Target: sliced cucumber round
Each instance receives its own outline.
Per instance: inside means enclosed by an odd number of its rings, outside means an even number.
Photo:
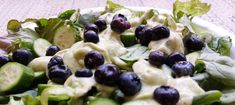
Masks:
[[[114,101],[113,100],[106,98],[97,98],[93,100],[92,100],[87,104],[89,105],[119,105]]]
[[[37,84],[46,84],[48,81],[48,79],[45,72],[36,72],[35,71],[34,76],[33,86],[36,87],[39,85]]]
[[[57,45],[60,49],[65,49],[70,47],[75,43],[76,39],[76,31],[69,25],[65,25],[67,26],[62,26],[57,29],[54,36],[53,40],[53,44]]]
[[[130,32],[126,32],[122,34],[121,33],[121,37],[120,35],[121,40],[125,47],[129,47],[137,43],[137,40],[134,33]]]
[[[28,89],[31,85],[33,81],[34,77],[34,73],[32,69],[25,66],[21,64],[14,62],[10,62],[1,67],[0,72],[0,94],[6,94],[17,93],[25,91],[25,89]]]
[[[33,46],[34,52],[39,56],[45,56],[46,54],[47,49],[50,45],[51,47],[51,43],[44,39],[40,38],[36,40],[35,39]]]

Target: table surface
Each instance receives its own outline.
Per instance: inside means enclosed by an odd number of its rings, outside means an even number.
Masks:
[[[6,33],[6,27],[7,23],[10,19],[14,19],[23,20],[27,18],[36,18],[54,16],[58,14],[62,11],[69,9],[71,9],[82,8],[80,9],[95,7],[105,6],[106,2],[106,0],[0,0],[0,32]],[[201,17],[205,20],[209,21],[235,34],[235,0],[204,0],[204,2],[207,2],[212,4],[212,6],[211,11],[207,14]],[[123,5],[130,6],[137,6],[154,7],[172,10],[172,5],[174,1],[175,0],[112,0],[115,2]]]

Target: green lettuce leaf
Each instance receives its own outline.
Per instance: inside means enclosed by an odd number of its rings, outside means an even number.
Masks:
[[[47,19],[39,19],[37,22],[38,27],[35,28],[36,32],[41,36],[39,37],[46,39],[51,42],[53,41],[53,38],[56,30],[61,26],[65,24],[65,21],[61,19],[57,18],[51,18]]]
[[[70,17],[74,14],[76,10],[72,9],[71,10],[67,10],[59,14],[58,18],[65,20],[70,19]]]
[[[229,56],[230,56],[230,50],[232,45],[232,41],[230,37],[213,37],[212,39],[208,44],[209,47],[214,51],[222,55]]]
[[[197,96],[196,95],[193,99],[192,105],[210,105],[216,102],[220,102],[220,98],[222,95],[222,93],[221,92],[217,90],[212,90],[214,91],[208,91],[205,93],[201,95]]]
[[[21,49],[26,49],[30,51],[33,51],[33,44],[34,40],[35,40],[40,37],[37,36],[39,36],[36,32],[30,29],[26,29],[28,28],[24,29],[19,29],[21,30],[12,35],[10,35],[15,37],[15,40],[11,42],[11,47],[12,45],[13,49],[19,49],[23,48]]]
[[[235,89],[230,89],[222,91],[223,93],[222,97],[221,98],[221,105],[235,105]]]
[[[210,4],[201,2],[201,0],[191,0],[187,2],[182,2],[178,0],[176,0],[174,4],[173,5],[173,14],[175,18],[175,19],[179,20],[184,14],[188,16],[200,16],[207,13],[210,10],[211,6]]]
[[[107,0],[105,8],[106,11],[113,12],[117,9],[124,8],[126,8],[127,10],[127,8],[119,4],[115,3],[110,0]]]
[[[202,51],[200,58],[198,59],[205,63],[205,72],[209,74],[210,78],[211,78],[224,85],[228,87],[235,87],[235,60],[231,59],[230,57],[221,55],[215,52],[207,47]]]
[[[7,25],[7,30],[10,31],[15,32],[19,31],[19,30],[21,27],[21,22],[20,22],[17,20],[13,19],[9,21]]]

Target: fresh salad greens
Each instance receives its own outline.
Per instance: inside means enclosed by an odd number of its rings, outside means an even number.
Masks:
[[[0,104],[13,105],[235,105],[235,60],[230,57],[233,41],[229,36],[217,35],[197,25],[192,22],[195,17],[203,15],[209,12],[211,5],[200,0],[192,0],[184,2],[176,0],[173,6],[172,14],[166,13],[153,9],[138,11],[107,0],[107,3],[103,11],[91,11],[88,13],[81,13],[80,9],[76,10],[73,9],[62,12],[57,17],[51,18],[27,19],[23,22],[13,19],[9,21],[7,27],[8,35],[0,38],[0,48],[3,52],[0,56]]]

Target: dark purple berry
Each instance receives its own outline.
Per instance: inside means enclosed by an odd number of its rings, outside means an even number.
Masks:
[[[0,67],[11,61],[11,60],[8,56],[2,55],[0,55]]]
[[[141,90],[142,86],[142,84],[140,78],[133,72],[124,72],[126,73],[122,73],[119,77],[119,80],[118,85],[119,89],[127,96],[132,96],[136,94]]]
[[[75,76],[78,77],[92,77],[93,75],[93,74],[92,70],[85,68],[81,68],[83,69],[80,69],[75,72]]]
[[[140,37],[139,41],[141,45],[148,46],[148,44],[151,42],[152,38],[152,33],[153,35],[152,30],[150,27],[145,27],[140,33]]]
[[[100,20],[102,19],[98,20],[94,23],[98,28],[99,30],[99,32],[101,32],[107,28],[107,24],[105,20]]]
[[[154,51],[150,53],[149,56],[149,63],[158,67],[160,67],[163,63],[164,65],[167,59],[167,56],[164,52],[160,51]]]
[[[135,30],[135,37],[136,35],[137,39],[140,39],[141,33],[142,30],[146,27],[148,26],[145,25],[139,25]]]
[[[182,53],[178,52],[175,52],[171,53],[168,57],[166,63],[167,61],[167,65],[171,67],[173,65],[177,62],[182,61],[186,61],[186,56]]]
[[[163,25],[160,25],[153,27],[152,30],[153,31],[152,40],[159,40],[164,38],[168,38],[170,36],[170,32],[167,26]]]
[[[205,47],[205,45],[203,41],[202,41],[198,38],[192,35],[188,35],[184,37],[183,40],[185,48],[190,52],[202,50],[203,47]]]
[[[60,84],[64,84],[64,83],[71,74],[72,76],[72,74],[71,70],[67,67],[63,65],[54,65],[56,66],[52,66],[49,70],[48,68],[48,78],[53,82]]]
[[[178,90],[175,89],[175,88],[167,86],[161,86],[159,87],[154,90],[154,94],[153,95],[154,99],[162,105],[176,105],[179,100],[180,96]]]
[[[129,22],[125,20],[122,18],[116,18],[112,20],[111,25],[111,29],[116,32],[121,33],[130,28],[131,27]]]
[[[13,53],[12,57],[13,61],[20,63],[24,65],[26,65],[31,61],[34,59],[33,55],[30,51],[23,49],[19,49],[14,52]]]
[[[99,28],[96,26],[98,25],[92,24],[89,25],[85,27],[85,32],[88,31],[92,30],[93,31],[97,33],[99,32]]]
[[[113,20],[119,18],[121,18],[125,20],[126,22],[127,20],[127,18],[122,14],[117,14],[113,16]]]
[[[59,65],[64,65],[63,59],[59,56],[53,56],[50,60],[47,67],[48,67],[49,70],[52,66]]]
[[[60,52],[60,48],[58,46],[54,45],[50,46],[49,48],[47,48],[46,52],[46,56],[51,56],[55,55],[59,50]]]
[[[119,75],[119,68],[116,66],[112,64],[104,64],[100,66],[99,66],[95,72],[95,79],[97,83],[109,86],[113,86],[116,85]]]
[[[186,61],[180,61],[176,63],[172,66],[173,74],[178,77],[185,76],[189,76],[187,75],[192,76],[194,71],[194,67],[190,62]]]
[[[99,42],[99,37],[97,33],[95,31],[89,30],[90,31],[86,31],[84,34],[84,42],[88,42],[97,43]]]
[[[104,64],[104,58],[102,54],[101,54],[97,51],[92,51],[88,52],[85,56],[84,61],[86,68],[92,69],[101,65]]]

